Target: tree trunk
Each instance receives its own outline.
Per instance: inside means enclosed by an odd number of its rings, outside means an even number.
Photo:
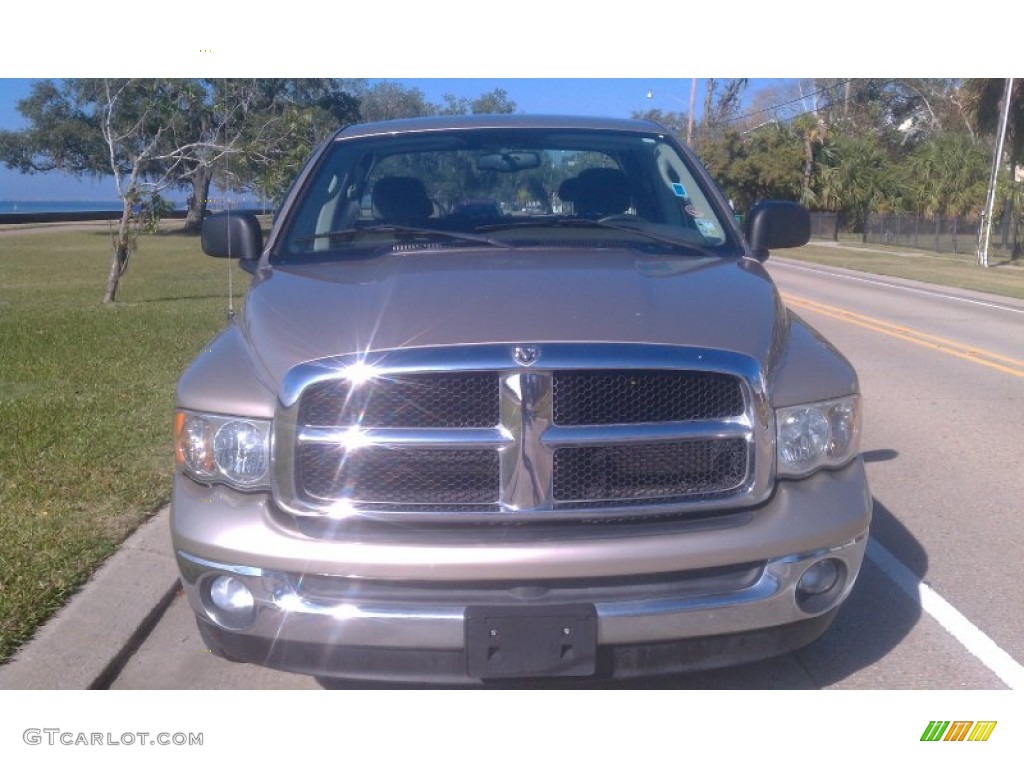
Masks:
[[[204,165],[198,167],[189,177],[193,190],[189,200],[189,205],[185,223],[185,231],[194,234],[199,233],[206,212],[209,199],[209,191],[212,179],[212,169]]]
[[[130,233],[130,228],[133,203],[131,197],[125,197],[123,201],[122,217],[119,222],[117,235],[113,244],[110,268],[103,301],[108,304],[114,302],[121,277],[126,269],[131,252]]]
[[[704,106],[704,112],[702,118],[702,140],[706,148],[711,135],[711,115],[713,103],[713,99],[716,86],[716,80],[709,78],[706,82],[706,92]]]
[[[810,135],[804,135],[804,158],[803,181],[803,187],[806,191],[810,189],[814,163],[813,145]]]
[[[1012,204],[1007,202],[1004,206],[1001,218],[1001,246],[1004,250],[1009,246]]]

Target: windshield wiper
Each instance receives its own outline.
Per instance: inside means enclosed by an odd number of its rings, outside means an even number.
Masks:
[[[382,224],[368,227],[350,228],[306,236],[297,239],[295,243],[304,243],[326,238],[333,239],[345,239],[350,242],[357,240],[361,236],[367,234],[391,234],[398,238],[406,237],[411,238],[439,237],[447,239],[483,244],[507,249],[516,247],[510,243],[484,235],[428,228],[399,225]]]
[[[540,227],[591,228],[609,229],[639,235],[651,241],[660,243],[683,249],[709,257],[720,258],[722,254],[716,252],[707,247],[691,241],[652,231],[645,226],[649,223],[638,220],[623,220],[619,214],[598,219],[574,218],[565,218],[497,224],[480,227],[477,231],[496,231],[504,229]]]

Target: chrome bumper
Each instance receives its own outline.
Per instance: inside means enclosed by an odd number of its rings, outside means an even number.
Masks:
[[[645,643],[746,632],[793,623],[826,613],[844,600],[854,583],[864,555],[867,532],[855,539],[830,548],[769,560],[753,585],[729,593],[694,595],[672,598],[601,601],[599,586],[594,588],[594,605],[598,619],[598,644],[615,645]],[[178,550],[177,555],[187,596],[196,613],[217,624],[204,591],[210,579],[222,574],[232,575],[244,582],[256,599],[254,618],[243,634],[267,639],[322,645],[417,649],[463,649],[465,633],[464,617],[466,604],[409,604],[366,602],[356,599],[329,601],[301,594],[295,587],[297,579],[292,575],[240,565],[212,562]],[[846,574],[844,585],[823,610],[808,612],[796,603],[796,584],[808,566],[828,556],[843,562]]]

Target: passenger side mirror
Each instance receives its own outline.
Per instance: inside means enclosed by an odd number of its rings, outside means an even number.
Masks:
[[[754,257],[763,262],[768,257],[770,249],[798,247],[806,244],[810,238],[810,218],[808,210],[799,204],[786,201],[761,201],[753,207],[746,218],[746,237],[754,253]]]
[[[255,262],[259,260],[263,245],[262,228],[254,213],[219,213],[207,217],[203,222],[201,230],[201,241],[204,252],[210,256],[236,258],[244,262]]]

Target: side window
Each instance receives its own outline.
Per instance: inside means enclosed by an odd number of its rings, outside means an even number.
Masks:
[[[658,171],[664,185],[665,192],[673,198],[672,211],[678,211],[683,226],[697,230],[709,243],[718,244],[725,242],[725,234],[715,216],[709,202],[689,172],[680,156],[669,145],[661,144],[656,149]]]

